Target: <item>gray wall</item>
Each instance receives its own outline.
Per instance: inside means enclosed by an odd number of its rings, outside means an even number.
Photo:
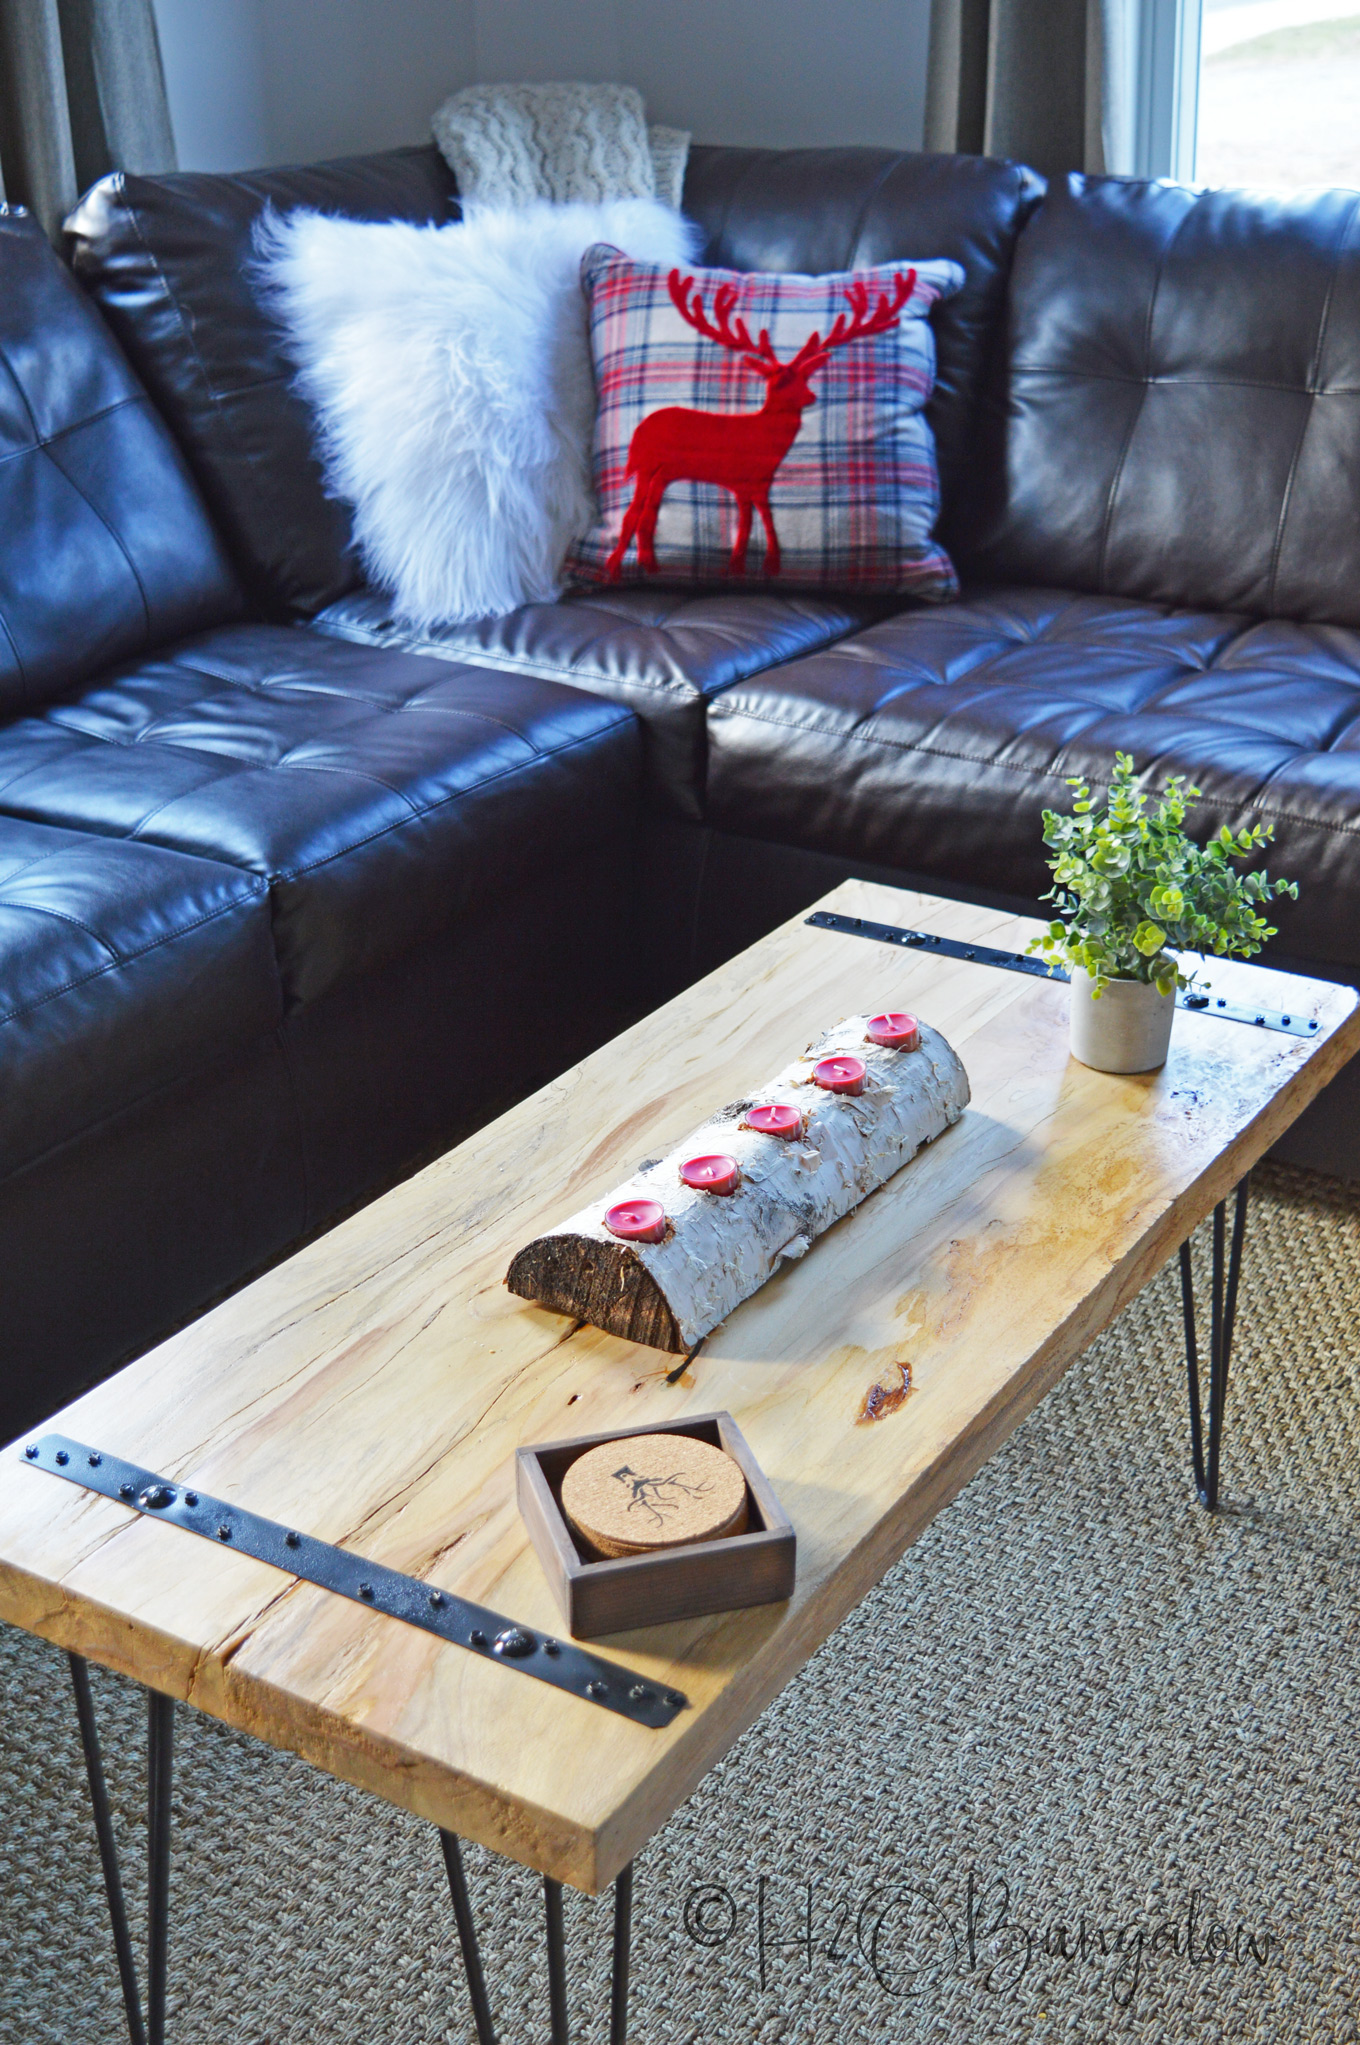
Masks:
[[[921,143],[929,0],[156,0],[177,142],[185,168],[232,169],[373,149],[428,138],[429,115],[449,91],[478,80],[621,79],[640,87],[653,118],[692,129],[697,140],[787,147],[855,142],[916,147]]]

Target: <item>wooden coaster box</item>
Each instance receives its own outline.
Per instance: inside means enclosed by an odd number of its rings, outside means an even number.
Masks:
[[[792,1526],[730,1413],[718,1412],[524,1447],[516,1451],[517,1499],[521,1515],[572,1636],[585,1638],[789,1598],[795,1581],[796,1537]],[[595,1445],[651,1433],[693,1436],[722,1449],[741,1467],[748,1487],[748,1531],[650,1554],[597,1561],[584,1557],[560,1508],[562,1479],[573,1461]]]

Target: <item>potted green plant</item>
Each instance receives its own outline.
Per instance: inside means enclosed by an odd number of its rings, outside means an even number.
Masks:
[[[1150,810],[1148,796],[1138,787],[1132,756],[1118,752],[1105,804],[1098,805],[1085,781],[1072,776],[1073,815],[1043,812],[1043,834],[1055,883],[1044,899],[1056,904],[1057,916],[1028,949],[1071,972],[1071,1052],[1081,1063],[1117,1074],[1151,1070],[1166,1062],[1178,988],[1192,983],[1179,961],[1183,953],[1252,958],[1275,932],[1258,907],[1281,894],[1297,898],[1298,884],[1237,868],[1273,838],[1273,825],[1255,825],[1236,834],[1225,825],[1201,847],[1183,831],[1184,818],[1201,791],[1172,776]]]

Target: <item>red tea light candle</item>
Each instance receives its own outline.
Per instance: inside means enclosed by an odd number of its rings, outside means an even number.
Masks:
[[[796,1138],[802,1131],[802,1116],[796,1107],[785,1104],[763,1104],[750,1108],[745,1117],[746,1126],[786,1141]]]
[[[904,1013],[887,1013],[870,1018],[866,1031],[866,1040],[880,1047],[906,1052],[915,1051],[920,1045],[919,1028],[915,1017]]]
[[[740,1183],[740,1169],[736,1160],[724,1153],[695,1157],[681,1165],[680,1174],[683,1181],[691,1189],[719,1195],[731,1195]]]
[[[661,1205],[653,1200],[637,1199],[619,1204],[608,1210],[604,1218],[606,1228],[621,1240],[657,1243],[664,1238],[667,1227],[667,1218]]]
[[[821,1060],[813,1069],[812,1078],[817,1085],[831,1092],[858,1096],[863,1090],[866,1068],[860,1059],[851,1054],[837,1054]]]

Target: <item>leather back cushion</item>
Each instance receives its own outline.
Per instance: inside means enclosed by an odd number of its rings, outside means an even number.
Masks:
[[[92,188],[71,219],[73,267],[109,319],[176,435],[223,530],[251,596],[269,611],[311,614],[353,589],[360,580],[346,507],[326,497],[314,455],[309,411],[289,386],[294,372],[277,329],[259,305],[253,281],[252,225],[266,204],[285,212],[302,207],[364,219],[428,222],[455,217],[453,178],[436,150],[423,146],[308,167],[239,174],[113,175]]]
[[[176,447],[99,316],[74,284],[33,218],[0,208],[0,719],[42,706],[77,686],[103,665],[234,615],[241,598],[225,556]]]
[[[1360,196],[1338,191],[1295,200],[1076,175],[1053,189],[1020,240],[1011,289],[1006,461],[997,468],[999,496],[974,568],[997,577],[1180,605],[1360,625]]]
[[[250,282],[251,228],[262,206],[306,206],[359,218],[425,221],[457,217],[454,180],[437,151],[426,146],[310,167],[236,175],[114,176],[94,188],[72,218],[76,272],[104,308],[191,462],[254,597],[273,608],[313,614],[358,583],[345,507],[324,497],[306,408],[290,389],[291,366]],[[825,272],[909,258],[949,257],[964,263],[965,288],[934,315],[939,368],[929,416],[939,446],[945,535],[966,532],[976,466],[973,432],[977,395],[1002,311],[1015,237],[1043,188],[1032,172],[991,160],[864,149],[774,151],[698,147],[691,152],[683,206],[708,235],[705,263],[745,270]]]
[[[709,238],[701,260],[712,267],[817,274],[907,260],[952,259],[965,267],[964,287],[931,313],[938,355],[935,387],[926,415],[935,435],[942,496],[941,537],[959,562],[968,560],[981,475],[990,456],[977,437],[979,402],[1000,335],[1012,257],[1019,232],[1043,194],[1043,181],[1022,166],[986,158],[864,148],[769,150],[695,146],[690,152],[683,207]]]

